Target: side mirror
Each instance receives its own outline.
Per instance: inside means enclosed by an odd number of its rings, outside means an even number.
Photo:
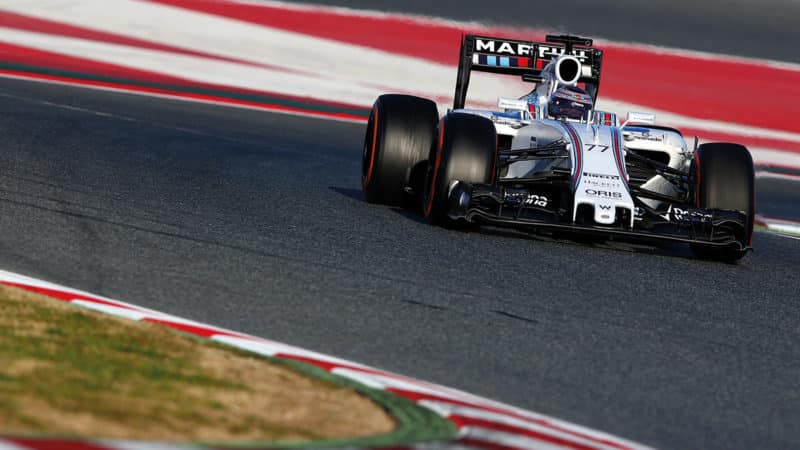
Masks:
[[[497,104],[498,108],[505,110],[524,111],[528,111],[528,104],[527,100],[513,99],[500,97]]]
[[[654,125],[656,120],[655,114],[636,112],[629,112],[627,115],[626,120],[620,128],[624,128],[630,123],[640,124],[647,125]]]

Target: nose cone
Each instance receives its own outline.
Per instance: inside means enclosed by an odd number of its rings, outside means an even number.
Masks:
[[[601,203],[599,202],[594,204],[594,221],[599,224],[608,225],[613,225],[616,219],[616,209],[613,204],[607,203]]]

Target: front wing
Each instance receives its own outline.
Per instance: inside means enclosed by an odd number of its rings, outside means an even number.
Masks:
[[[671,241],[743,250],[741,236],[746,235],[747,217],[740,211],[692,208],[672,208],[660,214],[643,210],[636,216],[632,227],[623,220],[613,226],[598,225],[590,220],[572,220],[569,208],[553,208],[549,200],[524,190],[516,190],[493,185],[486,185],[458,182],[449,193],[448,216],[454,220],[464,220],[472,223],[511,227],[539,231],[565,231],[604,236],[637,239]]]

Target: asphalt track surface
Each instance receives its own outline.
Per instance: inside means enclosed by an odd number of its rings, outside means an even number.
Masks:
[[[797,21],[800,16],[800,2],[793,0],[673,0],[669,1],[615,0],[606,1],[598,0],[499,0],[487,1],[465,0],[404,0],[313,0],[293,1],[297,3],[310,3],[385,11],[403,12],[494,24],[541,28],[598,38],[635,42],[743,56],[772,59],[798,63],[800,58],[797,46],[800,41],[800,28]]]
[[[600,429],[665,449],[800,448],[800,350],[798,269],[800,241],[762,233],[755,235],[756,251],[737,266],[693,260],[685,248],[603,247],[551,241],[493,229],[467,233],[436,228],[403,211],[364,203],[360,190],[361,125],[20,81],[0,79],[0,267],[187,317],[328,353],[465,390]]]

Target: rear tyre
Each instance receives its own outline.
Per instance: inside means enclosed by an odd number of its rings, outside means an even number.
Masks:
[[[755,187],[753,162],[750,153],[743,145],[724,143],[710,143],[700,145],[695,153],[694,168],[696,179],[695,193],[696,197],[696,206],[700,208],[738,210],[745,213],[746,219],[744,232],[736,238],[742,248],[720,248],[695,244],[690,247],[699,258],[730,262],[734,262],[742,258],[751,244],[755,212]]]
[[[391,205],[402,205],[406,203],[409,191],[419,196],[422,191],[428,156],[435,139],[438,121],[438,111],[435,103],[426,99],[405,95],[388,94],[378,97],[369,116],[365,137],[362,162],[362,188],[367,202]]]
[[[497,136],[493,122],[486,118],[472,114],[460,113],[452,113],[444,117],[439,125],[439,142],[431,154],[423,201],[423,207],[427,220],[432,224],[445,225],[452,223],[447,217],[447,208],[449,191],[455,181],[470,183],[490,184],[494,182],[497,146]]]

